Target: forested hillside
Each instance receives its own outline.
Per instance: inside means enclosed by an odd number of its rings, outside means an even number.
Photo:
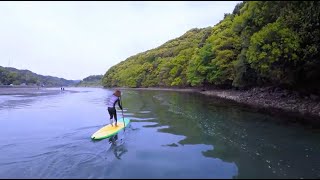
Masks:
[[[320,62],[319,58],[320,34],[320,4],[316,1],[244,1],[236,6],[231,14],[225,14],[224,19],[214,26],[202,29],[191,29],[180,37],[169,41],[156,48],[130,57],[109,69],[105,74],[102,80],[103,86],[108,87],[120,86],[133,87],[188,87],[217,86],[229,88],[247,88],[259,86],[274,86],[297,90],[306,90],[312,93],[320,93]]]
[[[86,87],[91,86],[102,86],[102,82],[101,82],[103,75],[93,75],[89,76],[80,81],[76,86]]]
[[[0,65],[0,85],[12,85],[10,84],[17,85],[33,85],[50,87],[57,86],[68,86],[73,85],[77,83],[77,81],[69,80],[68,80],[61,78],[50,76],[45,76],[34,73],[28,70],[19,70],[14,68],[8,67],[1,67]]]

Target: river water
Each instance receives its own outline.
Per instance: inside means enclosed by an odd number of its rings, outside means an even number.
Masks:
[[[229,178],[320,178],[320,131],[286,123],[281,119],[249,110],[232,103],[228,103],[215,98],[192,92],[184,92],[128,89],[122,91],[123,113],[118,107],[117,112],[119,121],[124,117],[132,121],[125,130],[120,131],[115,142],[110,144],[110,138],[98,141],[91,140],[90,136],[101,127],[109,123],[108,113],[106,107],[108,96],[114,92],[110,89],[92,88],[66,88],[66,91],[44,95],[38,94],[22,94],[0,95],[0,178]]]

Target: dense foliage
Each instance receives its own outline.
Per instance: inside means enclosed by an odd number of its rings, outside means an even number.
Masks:
[[[231,14],[225,14],[225,18],[213,27],[190,30],[180,37],[169,41],[156,48],[130,57],[109,69],[105,74],[102,80],[103,86],[108,87],[118,86],[137,87],[179,87],[202,86],[206,85],[242,88],[257,86],[280,86],[297,90],[306,89],[318,94],[320,90],[320,62],[319,58],[320,46],[320,7],[318,1],[244,1],[236,6]]]
[[[8,67],[1,67],[0,65],[0,85],[13,85],[44,86],[48,87],[67,86],[73,85],[77,82],[76,81],[70,80],[68,80],[61,78],[56,77],[39,75],[28,70],[19,70],[14,68]]]
[[[77,86],[85,87],[96,86],[102,86],[102,82],[101,82],[103,75],[92,75],[90,76],[89,76],[85,78],[76,85]]]

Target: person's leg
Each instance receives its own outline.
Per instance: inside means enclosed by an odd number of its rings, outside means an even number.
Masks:
[[[117,114],[115,109],[114,114],[115,122],[115,126],[117,126]]]
[[[113,108],[109,108],[108,106],[108,110],[110,117],[110,122],[113,127],[113,119],[112,121],[113,117]]]

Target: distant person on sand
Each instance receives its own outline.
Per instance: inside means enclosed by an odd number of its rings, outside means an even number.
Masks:
[[[121,104],[120,101],[121,94],[120,90],[116,90],[109,98],[108,105],[108,113],[109,111],[111,125],[113,126],[113,116],[115,120],[115,126],[117,126],[117,114],[115,106],[117,102],[118,104],[118,105],[121,110],[123,109]]]

